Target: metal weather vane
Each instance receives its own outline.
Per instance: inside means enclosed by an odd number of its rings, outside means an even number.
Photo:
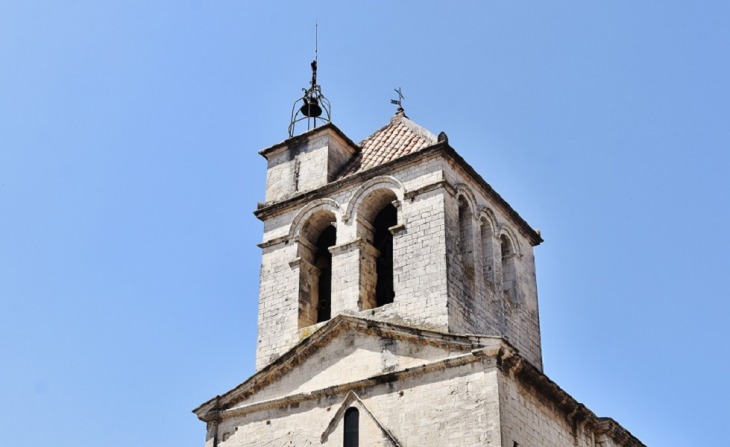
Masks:
[[[393,98],[390,103],[398,106],[397,112],[403,112],[404,110],[402,106],[402,102],[405,98],[402,94],[400,86],[398,89],[394,89],[394,91],[398,94],[399,98],[398,100],[394,100]]]

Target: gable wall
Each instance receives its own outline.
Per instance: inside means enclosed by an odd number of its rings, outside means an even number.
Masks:
[[[501,445],[499,422],[499,408],[497,374],[493,367],[485,371],[484,364],[477,362],[469,364],[369,387],[356,391],[362,402],[378,421],[404,446],[421,446],[428,447]],[[342,420],[338,421],[324,444],[320,444],[320,439],[345,399],[346,392],[274,409],[265,410],[224,420],[218,427],[219,447],[274,447],[319,445],[342,446]],[[360,446],[376,447],[391,445],[374,422],[370,420],[364,411],[360,410],[361,431]],[[206,442],[206,447],[214,447],[212,429]]]
[[[330,340],[327,344],[310,355],[302,362],[248,399],[241,402],[238,407],[286,396],[314,391],[336,385],[362,380],[382,374],[422,365],[429,362],[467,353],[471,350],[471,346],[465,346],[461,349],[415,344],[411,341],[394,339],[364,334],[358,331],[347,331]]]

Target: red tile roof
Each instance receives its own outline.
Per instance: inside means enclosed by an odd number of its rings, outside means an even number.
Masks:
[[[359,143],[361,150],[345,167],[337,178],[342,178],[363,171],[425,148],[437,143],[436,136],[429,131],[419,126],[405,116],[402,112],[398,112],[387,125],[377,131]]]

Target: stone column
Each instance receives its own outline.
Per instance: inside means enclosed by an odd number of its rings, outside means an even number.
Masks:
[[[332,315],[343,313],[351,313],[375,307],[375,289],[376,283],[375,260],[380,254],[372,245],[361,238],[356,238],[355,240],[329,248],[332,255],[332,270],[333,274],[332,291]]]

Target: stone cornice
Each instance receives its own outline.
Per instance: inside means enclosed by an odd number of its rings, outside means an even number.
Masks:
[[[543,373],[536,368],[518,354],[505,353],[500,356],[497,364],[504,372],[529,387],[554,404],[564,413],[567,421],[574,427],[579,424],[583,424],[600,435],[605,435],[620,442],[623,447],[646,447],[642,442],[611,418],[603,418],[597,416],[583,404],[577,401]]]
[[[291,268],[299,268],[305,270],[310,273],[318,275],[321,274],[321,270],[309,262],[299,257],[293,259],[288,263]]]
[[[369,169],[335,181],[316,189],[290,198],[283,201],[261,205],[254,213],[256,217],[262,220],[305,202],[309,201],[355,183],[360,183],[369,178],[384,174],[394,168],[425,161],[426,157],[431,158],[443,154],[462,169],[468,176],[472,178],[486,196],[492,199],[503,211],[526,235],[533,247],[544,241],[541,236],[468,164],[447,142],[440,142],[433,145]]]
[[[355,183],[362,183],[369,178],[378,176],[389,171],[396,166],[406,165],[424,161],[426,157],[430,158],[435,157],[436,152],[442,148],[443,143],[439,143],[414,153],[406,155],[391,161],[329,183],[317,189],[300,194],[278,202],[261,204],[253,214],[260,220],[264,220],[290,208],[315,199],[321,196],[327,195],[337,190],[348,186]]]
[[[584,405],[577,401],[543,373],[521,356],[515,348],[502,338],[489,336],[456,335],[427,330],[346,315],[338,315],[278,359],[259,371],[245,382],[221,396],[217,396],[192,411],[205,422],[217,421],[262,410],[282,407],[293,403],[307,401],[377,385],[479,361],[494,365],[505,374],[556,406],[575,431],[578,426],[583,426],[600,436],[606,436],[617,441],[624,447],[647,447],[612,418],[598,417]],[[422,344],[461,349],[464,354],[397,371],[382,374],[317,390],[239,406],[245,399],[294,368],[318,349],[347,329],[389,338],[403,339]]]
[[[479,348],[498,342],[506,343],[498,337],[462,335],[457,335],[405,326],[358,317],[340,314],[329,321],[286,353],[270,364],[261,369],[246,381],[221,396],[217,396],[201,405],[193,411],[199,418],[204,419],[205,415],[216,408],[226,409],[245,399],[275,380],[298,365],[321,347],[346,330],[357,330],[363,333],[396,339],[405,339],[418,344],[470,351]]]
[[[596,432],[621,442],[624,446],[631,447],[646,447],[643,443],[636,438],[627,430],[611,418],[603,417],[599,417],[597,420],[598,424],[596,428]]]
[[[479,184],[486,196],[494,200],[503,210],[518,226],[521,230],[525,232],[532,245],[536,246],[544,241],[539,233],[537,233],[511,206],[507,201],[503,199],[481,175],[458,154],[459,153],[447,144],[445,147],[445,151],[454,162],[465,171],[468,175]]]
[[[479,349],[469,353],[393,372],[378,375],[368,378],[329,387],[309,392],[296,394],[264,401],[217,411],[201,417],[204,421],[224,419],[254,412],[283,407],[292,404],[317,399],[328,396],[346,393],[350,391],[363,389],[385,383],[393,382],[407,378],[425,374],[435,371],[481,361],[484,356]],[[494,355],[498,352],[499,348],[495,348]]]
[[[445,188],[449,193],[453,195],[455,191],[453,186],[445,180],[440,180],[433,182],[414,190],[409,191],[404,194],[405,199],[412,200],[416,197],[422,194],[441,188]]]
[[[276,237],[258,244],[257,245],[258,247],[262,249],[277,245],[283,243],[288,242],[290,238],[289,234],[284,236]]]
[[[349,408],[352,403],[355,403],[359,408],[365,412],[378,427],[381,431],[390,441],[393,447],[402,447],[402,445],[388,429],[384,426],[379,421],[366,405],[354,391],[349,391],[344,400],[341,404],[335,415],[331,420],[329,425],[322,434],[320,439],[322,444],[324,444],[335,429],[342,418],[347,408]]]
[[[319,136],[319,134],[331,131],[343,140],[344,140],[354,154],[360,151],[360,147],[355,143],[335,125],[330,122],[300,134],[263,149],[259,151],[259,154],[268,159],[268,156],[279,149],[296,146],[313,139]]]
[[[351,241],[344,243],[340,245],[333,246],[329,248],[330,253],[337,254],[345,251],[349,251],[351,248],[356,247],[362,250],[368,254],[376,257],[380,256],[380,252],[376,248],[366,241],[359,237]]]

